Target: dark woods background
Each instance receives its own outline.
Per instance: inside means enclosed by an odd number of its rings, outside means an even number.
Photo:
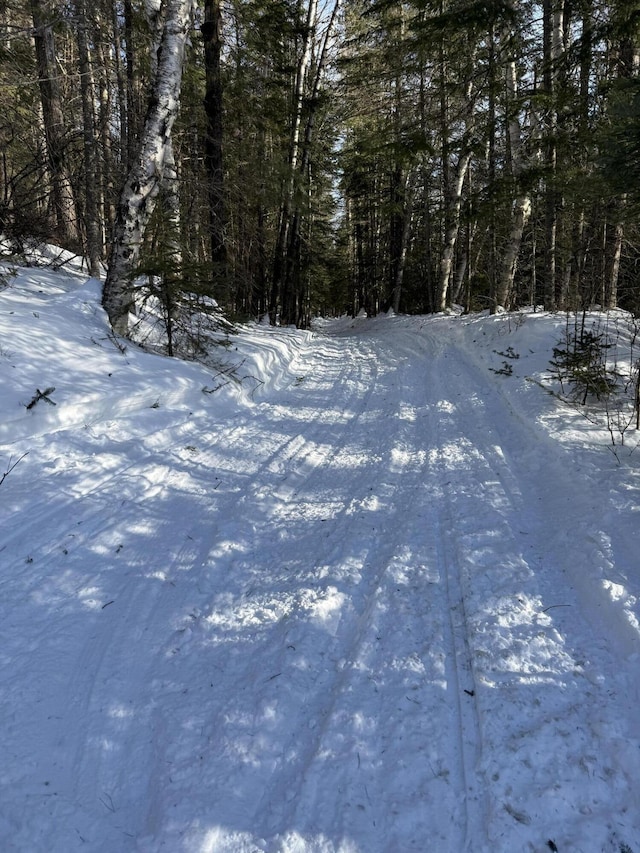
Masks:
[[[151,276],[169,306],[183,292],[216,301],[230,319],[263,316],[303,326],[317,313],[442,310],[454,302],[470,310],[540,304],[551,310],[596,305],[640,310],[640,143],[639,14],[635,3],[592,0],[408,0],[208,0],[191,5],[178,115],[171,131],[157,137],[164,152],[161,169],[151,157],[148,170],[160,168],[158,201],[146,225],[134,273]],[[0,228],[16,248],[28,236],[51,241],[85,256],[94,275],[108,263],[125,184],[140,152],[152,98],[158,97],[159,49],[176,1],[1,0],[0,5]]]

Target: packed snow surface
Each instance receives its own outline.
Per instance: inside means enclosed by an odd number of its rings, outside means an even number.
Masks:
[[[0,850],[30,853],[260,853],[486,853],[601,853],[640,853],[640,665],[639,452],[631,429],[624,445],[598,422],[544,390],[552,348],[563,332],[565,318],[541,314],[424,318],[392,316],[324,321],[311,332],[252,325],[229,337],[215,367],[152,355],[131,344],[117,347],[100,306],[100,286],[76,270],[24,268],[7,272],[0,300],[0,503]]]

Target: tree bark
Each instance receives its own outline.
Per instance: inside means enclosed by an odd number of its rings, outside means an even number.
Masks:
[[[167,163],[167,156],[171,154],[170,139],[179,104],[185,47],[192,16],[192,0],[168,0],[158,54],[157,68],[137,154],[122,191],[116,217],[114,238],[103,295],[103,304],[115,332],[124,335],[128,333],[128,318],[133,305],[133,277],[135,273],[146,228],[155,206]]]
[[[626,198],[614,205],[615,222],[609,229],[605,221],[606,234],[603,293],[602,307],[606,310],[616,309],[618,305],[618,282],[624,235],[624,226],[621,220]]]
[[[226,217],[224,189],[223,128],[223,94],[221,70],[222,18],[221,0],[205,0],[204,9],[204,20],[201,28],[204,44],[206,87],[204,102],[206,118],[205,147],[204,157],[208,181],[207,194],[209,211],[210,247],[214,281],[225,281],[227,257],[225,239],[225,221]]]
[[[453,185],[450,191],[450,199],[448,204],[449,222],[445,237],[443,251],[440,266],[440,274],[436,305],[436,311],[444,311],[447,307],[450,280],[452,271],[456,244],[460,225],[460,216],[462,201],[462,190],[471,159],[471,151],[467,150],[462,152],[459,156]]]
[[[454,263],[456,245],[459,235],[463,188],[472,158],[472,152],[469,142],[474,124],[473,112],[474,98],[473,75],[470,71],[465,81],[464,94],[464,131],[462,135],[455,172],[452,168],[449,160],[451,148],[449,137],[451,132],[448,115],[449,109],[447,90],[447,70],[444,47],[444,42],[440,42],[439,48],[440,129],[442,150],[443,197],[444,211],[444,235],[439,277],[435,299],[435,311],[445,311],[449,300],[450,285]],[[474,65],[472,55],[470,68]]]
[[[301,248],[302,240],[300,232],[303,222],[303,217],[292,195],[291,200],[290,220],[287,235],[286,262],[282,292],[282,315],[284,323],[294,323],[299,326],[305,323],[301,275]],[[309,96],[309,106],[298,161],[298,175],[301,181],[306,181],[309,189],[310,175],[310,154],[316,115],[317,103],[322,77],[324,73],[328,46],[340,5],[340,0],[334,0],[334,4],[316,64],[315,73]]]
[[[293,110],[289,152],[288,174],[285,184],[279,219],[279,224],[274,256],[273,276],[269,311],[271,323],[275,325],[279,302],[286,284],[287,249],[289,242],[289,232],[291,224],[295,184],[301,150],[300,144],[305,86],[312,57],[313,44],[316,32],[318,0],[308,0],[304,40],[297,67],[293,97]]]
[[[97,159],[96,125],[94,107],[93,77],[92,73],[86,27],[86,0],[76,0],[75,7],[77,18],[77,32],[83,123],[85,194],[85,209],[84,222],[86,246],[86,254],[88,259],[90,275],[100,278],[100,261],[102,253],[101,231],[99,222],[97,189],[96,185]]]
[[[31,0],[31,10],[34,27],[34,39],[46,143],[46,148],[52,183],[52,198],[56,232],[62,244],[68,248],[78,248],[79,238],[77,224],[77,217],[71,182],[66,161],[65,142],[65,124],[56,63],[56,52],[53,28],[54,8],[51,0]]]
[[[398,255],[394,264],[394,276],[391,306],[396,315],[400,309],[402,290],[413,217],[414,182],[417,176],[415,172],[409,172],[404,183],[403,192],[402,226],[400,235]]]
[[[512,110],[508,123],[508,135],[511,158],[511,173],[516,189],[516,196],[512,208],[512,223],[499,271],[496,287],[496,308],[500,306],[508,308],[512,299],[515,275],[524,229],[531,215],[532,205],[530,194],[522,190],[521,181],[525,166],[525,162],[518,111],[515,105],[517,100],[518,90],[517,72],[515,59],[511,58],[506,67],[506,86],[507,108]]]
[[[564,5],[563,0],[543,0],[543,85],[548,102],[546,124],[546,162],[545,215],[544,276],[544,301],[546,310],[554,310],[557,306],[557,262],[558,196],[556,184],[558,116],[557,107],[559,63],[564,47]]]

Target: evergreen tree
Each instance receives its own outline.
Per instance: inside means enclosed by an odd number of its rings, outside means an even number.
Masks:
[[[638,9],[632,1],[569,0],[351,0],[342,7],[336,0],[203,0],[184,40],[183,112],[172,109],[155,145],[149,132],[159,106],[156,72],[157,48],[178,0],[20,1],[0,4],[0,222],[4,232],[17,238],[32,234],[82,251],[96,275],[109,245],[114,247],[105,298],[118,329],[131,299],[135,269],[158,270],[169,315],[185,293],[213,295],[229,316],[269,316],[304,326],[316,311],[442,310],[455,302],[472,309],[542,302],[546,307],[637,306],[636,258],[638,201],[634,178],[638,161]]]

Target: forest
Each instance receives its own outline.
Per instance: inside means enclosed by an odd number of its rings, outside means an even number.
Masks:
[[[148,298],[161,307],[169,335],[181,317],[216,306],[229,321],[268,317],[271,323],[307,328],[312,317],[377,312],[432,313],[457,305],[468,311],[499,311],[534,305],[549,310],[622,307],[635,313],[640,307],[640,231],[640,11],[632,0],[274,0],[4,0],[0,4],[0,228],[17,253],[27,237],[52,242],[85,258],[90,274],[105,279],[103,302],[115,330],[127,334],[135,305]]]
[[[0,851],[35,853],[640,853],[640,564],[638,556],[640,391],[640,2],[625,0],[0,0],[0,800]]]

